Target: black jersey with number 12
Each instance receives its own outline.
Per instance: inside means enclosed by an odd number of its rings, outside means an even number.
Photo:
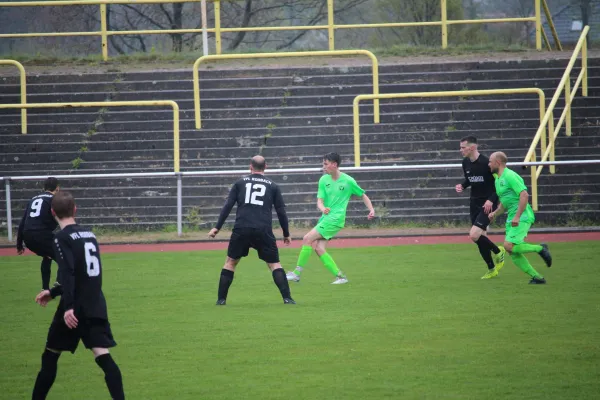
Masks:
[[[231,189],[216,226],[217,229],[221,229],[229,213],[235,204],[237,204],[236,218],[234,228],[247,228],[272,229],[272,209],[274,208],[278,214],[285,238],[289,236],[287,220],[287,215],[283,224],[281,214],[285,215],[285,204],[279,186],[273,181],[261,174],[252,174],[242,178],[235,182]]]

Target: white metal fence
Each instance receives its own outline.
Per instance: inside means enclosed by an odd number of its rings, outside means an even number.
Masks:
[[[177,182],[177,221],[176,221],[178,236],[182,236],[182,219],[183,215],[182,198],[182,181],[184,177],[201,176],[242,176],[249,173],[248,169],[243,170],[205,171],[167,172],[143,173],[99,174],[55,175],[51,174],[47,175],[24,176],[4,177],[0,178],[5,184],[7,229],[8,233],[8,240],[12,241],[12,234],[11,181],[22,181],[41,180],[51,176],[61,180],[79,179],[148,177],[152,178],[171,177],[176,178]],[[427,165],[381,166],[357,167],[346,167],[341,169],[345,172],[390,171],[423,170],[462,169],[462,164],[433,164]],[[579,165],[600,164],[600,158],[591,160],[576,160],[545,162],[522,162],[508,163],[508,167],[519,167],[562,165]],[[269,169],[266,174],[273,175],[299,173],[322,173],[322,168],[287,168],[285,169]]]

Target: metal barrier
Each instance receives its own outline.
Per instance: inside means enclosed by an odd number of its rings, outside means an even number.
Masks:
[[[214,55],[202,56],[195,61],[193,68],[193,82],[196,129],[201,129],[200,95],[199,84],[199,67],[202,62],[213,60],[240,59],[273,58],[306,57],[336,56],[365,55],[371,59],[372,63],[373,87],[373,96],[379,95],[379,65],[376,56],[371,52],[367,50],[339,50],[337,51],[320,51],[298,52],[272,53],[233,54],[223,55]],[[374,122],[379,124],[379,99],[374,99]]]
[[[26,73],[24,68],[22,64],[17,61],[13,60],[0,60],[0,65],[12,65],[16,66],[19,70],[20,74],[20,84],[21,104],[26,104]],[[21,130],[22,134],[27,134],[27,111],[23,108],[21,111]]]
[[[584,28],[560,82],[535,135],[524,162],[532,161],[536,161],[535,151],[539,140],[543,143],[545,139],[544,134],[549,123],[551,127],[554,119],[553,111],[564,89],[565,95],[565,106],[555,129],[548,133],[548,144],[547,148],[542,148],[540,161],[555,161],[555,140],[564,122],[566,126],[566,136],[571,136],[571,105],[573,101],[580,84],[582,85],[582,96],[587,97],[588,93],[587,43],[587,35],[589,31],[589,25]],[[538,210],[537,197],[537,181],[544,167],[542,166],[531,169],[532,203],[534,210]],[[581,70],[571,90],[570,74],[580,52],[581,52]],[[555,168],[553,164],[550,164],[550,173],[555,174]]]
[[[360,95],[355,98],[353,104],[354,147],[355,159],[355,166],[360,167],[360,126],[359,103],[363,100],[385,99],[404,98],[442,97],[475,96],[503,95],[520,94],[537,94],[539,98],[540,118],[540,122],[544,118],[545,112],[545,96],[543,91],[538,88],[517,88],[513,89],[477,90],[426,92],[402,93],[391,94],[369,95]],[[542,151],[546,151],[546,142],[544,136],[541,143]],[[552,122],[549,126],[549,130],[553,131]]]
[[[177,179],[177,228],[178,236],[182,236],[183,209],[182,204],[182,177],[187,176],[223,176],[227,175],[240,176],[248,174],[248,169],[242,170],[210,171],[170,172],[142,173],[102,174],[60,175],[51,175],[61,180],[81,179],[153,177],[173,177]],[[341,169],[345,172],[392,171],[417,170],[462,169],[462,164],[429,164],[431,165],[380,166],[358,167],[345,167]],[[8,240],[12,241],[13,236],[11,198],[11,181],[24,181],[41,180],[46,178],[50,175],[32,176],[0,177],[0,179],[5,181]],[[549,162],[524,162],[508,163],[508,167],[519,166],[544,166],[553,164],[558,165],[600,164],[600,159],[593,160],[576,160]],[[322,174],[322,168],[287,168],[285,169],[269,169],[269,175],[297,173],[309,173]]]
[[[122,35],[203,33],[203,43],[206,43],[207,32],[213,32],[215,37],[216,54],[222,54],[222,32],[244,32],[305,30],[328,30],[328,36],[329,50],[335,50],[335,31],[341,29],[381,28],[392,27],[441,26],[441,34],[442,48],[446,49],[448,45],[448,25],[520,22],[535,22],[536,50],[542,50],[542,43],[541,4],[542,0],[534,0],[535,15],[531,17],[460,20],[447,20],[447,0],[440,0],[441,21],[389,23],[355,24],[335,25],[334,20],[334,0],[327,0],[327,25],[267,27],[221,28],[221,0],[212,0],[214,4],[215,27],[208,29],[206,25],[205,7],[201,7],[203,14],[200,19],[203,25],[202,29],[174,29],[152,30],[112,31],[107,30],[106,9],[106,4],[160,4],[198,2],[205,4],[205,0],[86,0],[64,1],[53,1],[0,2],[0,7],[60,6],[85,5],[100,5],[100,12],[101,30],[85,32],[22,33],[0,34],[0,38],[43,37],[52,36],[101,36],[103,60],[108,60],[108,35]],[[547,23],[553,26],[550,18]]]
[[[27,108],[56,108],[79,107],[101,107],[146,106],[168,106],[172,107],[173,111],[174,148],[174,171],[179,172],[180,167],[179,134],[179,107],[176,102],[169,100],[162,100],[158,101],[118,101],[96,102],[81,102],[59,103],[37,103],[0,105],[0,109]]]

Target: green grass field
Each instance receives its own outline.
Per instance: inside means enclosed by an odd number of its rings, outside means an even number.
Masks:
[[[429,245],[331,250],[332,254],[352,281],[347,285],[331,286],[332,278],[313,255],[301,282],[291,287],[297,306],[283,305],[267,268],[253,254],[239,265],[226,307],[215,307],[218,278],[225,251],[103,255],[104,289],[117,345],[112,354],[123,372],[126,395],[130,399],[562,399],[598,399],[600,390],[600,254],[596,242],[551,244],[555,265],[548,271],[536,255],[528,256],[549,282],[544,286],[528,285],[528,278],[509,261],[498,278],[484,282],[478,278],[486,271],[473,245]],[[30,398],[49,326],[56,304],[44,309],[32,302],[40,286],[38,257],[0,257],[2,268],[0,358],[0,398],[21,399]],[[49,399],[108,399],[102,374],[82,344],[75,355],[63,354]],[[282,250],[282,263],[294,266],[298,250]]]

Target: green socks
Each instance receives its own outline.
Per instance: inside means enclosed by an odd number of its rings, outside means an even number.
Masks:
[[[533,277],[537,277],[542,278],[542,276],[533,268],[524,255],[519,253],[515,253],[514,250],[517,246],[513,247],[513,253],[511,254],[511,258],[516,266],[520,268],[524,272],[533,278]],[[530,246],[535,246],[533,245],[527,245]],[[520,246],[522,245],[517,245]],[[542,246],[537,246],[540,247]]]
[[[328,253],[324,253],[320,258],[326,268],[335,276],[341,276],[343,275],[333,259]]]
[[[294,272],[295,275],[300,276],[302,271],[302,269],[306,264],[309,259],[312,252],[312,247],[310,246],[303,245],[300,252],[299,257],[298,255],[297,267]]]
[[[515,253],[522,254],[534,252],[537,253],[541,252],[543,248],[542,247],[541,245],[537,245],[525,243],[523,243],[514,246],[512,252]]]
[[[299,254],[296,268],[293,272],[296,276],[300,276],[304,267],[308,261],[313,250],[311,246],[303,245]],[[335,276],[343,276],[332,257],[328,253],[324,253],[320,258],[325,267]]]

